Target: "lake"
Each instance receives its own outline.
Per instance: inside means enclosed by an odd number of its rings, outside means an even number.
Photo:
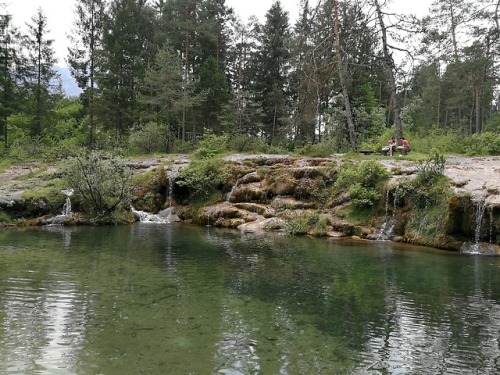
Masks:
[[[495,374],[500,372],[500,258],[464,255],[395,243],[291,237],[271,233],[263,235],[214,228],[150,223],[138,223],[129,226],[12,228],[0,230],[0,374],[235,374]]]

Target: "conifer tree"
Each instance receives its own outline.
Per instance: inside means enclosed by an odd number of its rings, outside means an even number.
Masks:
[[[88,122],[89,134],[88,144],[91,149],[94,143],[95,123],[94,109],[95,89],[95,77],[97,54],[101,45],[102,31],[102,21],[105,4],[103,0],[78,0],[75,10],[76,19],[74,23],[73,34],[69,35],[70,46],[68,49],[68,61],[71,72],[79,87],[83,89],[83,101],[86,105],[89,118]]]
[[[24,73],[28,90],[34,101],[34,107],[33,114],[34,118],[33,123],[32,134],[41,138],[44,123],[47,119],[52,106],[51,97],[51,84],[58,74],[53,70],[53,66],[56,62],[54,50],[52,46],[54,41],[51,39],[47,39],[48,30],[47,19],[40,7],[36,14],[32,17],[31,22],[27,24],[28,28],[28,33],[23,39],[23,45],[27,54],[28,64],[27,69]]]

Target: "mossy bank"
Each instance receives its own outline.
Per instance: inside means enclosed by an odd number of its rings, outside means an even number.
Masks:
[[[208,158],[192,161],[184,157],[162,157],[126,161],[131,173],[127,178],[127,186],[130,196],[125,201],[136,209],[153,213],[166,210],[185,223],[233,228],[246,231],[282,231],[292,235],[326,236],[340,238],[353,236],[370,240],[393,240],[457,251],[490,254],[500,254],[500,158],[463,158],[435,155],[424,161],[418,162],[395,158],[353,161],[342,156],[326,158],[310,158],[281,155],[232,155],[221,158]],[[59,215],[66,198],[62,192],[66,180],[57,167],[44,167],[34,171],[32,166],[29,173],[12,174],[8,191],[4,188],[0,197],[0,221],[12,225],[41,224],[54,215]],[[75,194],[73,214],[61,222],[67,224],[95,223],[88,214],[83,200]],[[130,222],[136,219],[128,209],[112,220],[100,220],[105,223]],[[0,178],[7,179],[5,171]]]

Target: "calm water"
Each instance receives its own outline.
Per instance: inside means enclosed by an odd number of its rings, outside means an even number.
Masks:
[[[268,235],[262,236],[218,229],[155,224],[137,224],[130,226],[87,228],[54,227],[0,230],[0,374],[282,374],[494,374],[500,371],[500,257],[469,257],[387,243],[348,242]]]

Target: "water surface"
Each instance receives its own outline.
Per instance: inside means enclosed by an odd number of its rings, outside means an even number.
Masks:
[[[298,374],[494,374],[500,372],[500,260],[495,257],[473,257],[385,242],[361,242],[266,235],[245,234],[235,231],[177,225],[137,223],[131,226],[66,228],[60,226],[0,230],[0,374]]]

